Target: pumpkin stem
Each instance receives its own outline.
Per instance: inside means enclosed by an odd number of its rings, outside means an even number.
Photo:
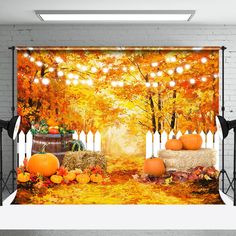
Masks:
[[[42,154],[46,153],[45,148],[46,150],[46,146],[49,144],[44,144],[41,149],[39,153]]]

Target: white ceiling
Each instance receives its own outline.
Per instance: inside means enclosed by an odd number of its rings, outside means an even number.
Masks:
[[[196,13],[192,20],[185,24],[236,24],[236,0],[160,0],[0,0],[0,24],[48,24],[44,22],[41,22],[34,13],[34,10],[196,10]]]

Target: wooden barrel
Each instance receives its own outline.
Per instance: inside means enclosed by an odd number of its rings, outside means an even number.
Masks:
[[[32,147],[32,155],[37,153],[41,151],[43,145],[47,144],[46,148],[45,149],[46,152],[54,154],[59,160],[59,161],[61,165],[65,154],[65,152],[69,150],[69,144],[68,144],[73,138],[72,139],[72,134],[66,134],[62,136],[63,135],[57,134],[36,134],[33,136]]]

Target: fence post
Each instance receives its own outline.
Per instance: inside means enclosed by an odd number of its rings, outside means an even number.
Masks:
[[[152,149],[152,145],[153,147],[152,140],[152,134],[149,130],[146,134],[146,158],[148,158],[152,157],[152,152],[153,154]]]
[[[90,130],[87,135],[87,150],[93,151],[94,150],[93,139],[93,134]]]
[[[28,131],[27,135],[26,136],[26,157],[29,158],[31,157],[32,153],[32,142],[33,136],[31,132],[32,131]]]
[[[210,130],[207,134],[207,143],[206,147],[209,148],[213,148],[214,147],[213,142],[213,135],[211,131]]]
[[[97,130],[95,134],[94,150],[95,151],[101,151],[101,136],[99,132]]]
[[[72,137],[74,140],[78,140],[78,135],[77,131],[75,131],[72,136]]]
[[[165,145],[168,139],[166,131],[164,131],[163,133],[162,131],[161,138],[161,149],[165,149]]]
[[[159,149],[160,151],[160,135],[158,131],[157,130],[154,134],[153,141],[153,156],[156,157],[157,157],[158,151]]]
[[[82,141],[85,146],[86,147],[87,147],[86,140],[86,136],[84,131],[81,131],[80,135],[79,136],[79,140]]]
[[[19,166],[23,165],[24,157],[25,159],[25,155],[26,151],[25,153],[26,144],[25,139],[25,135],[23,131],[21,131],[19,135],[19,142],[18,146],[19,160]]]

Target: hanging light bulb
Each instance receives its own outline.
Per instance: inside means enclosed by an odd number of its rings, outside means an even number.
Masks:
[[[151,86],[150,82],[146,82],[145,85],[146,87],[150,87]]]
[[[82,65],[81,70],[85,72],[85,70],[86,72],[88,68],[87,67],[87,66],[83,66]]]
[[[176,56],[175,58],[174,56],[170,58],[170,62],[176,62]]]
[[[158,62],[152,62],[151,65],[153,67],[157,67],[158,66]]]
[[[66,80],[66,85],[70,85],[71,83],[71,81],[70,80]]]
[[[191,68],[190,64],[186,64],[185,67],[186,70],[189,70]]]
[[[79,70],[81,67],[81,65],[79,63],[76,65]]]
[[[68,76],[69,79],[73,79],[74,77],[75,76],[71,73],[69,73]]]
[[[28,50],[33,51],[35,49],[32,47],[28,47]]]
[[[78,75],[74,75],[74,79],[77,80],[79,79],[79,76]]]
[[[43,77],[42,82],[44,85],[48,85],[50,82],[48,78],[44,78]]]
[[[182,74],[183,72],[183,67],[180,66],[176,68],[177,73]]]
[[[54,72],[54,68],[50,67],[49,70],[49,72]]]
[[[29,56],[29,54],[28,53],[24,53],[23,55],[25,58]]]
[[[164,74],[163,73],[162,71],[158,71],[157,74],[158,77],[160,77]]]
[[[174,72],[174,70],[170,69],[169,69],[167,73],[170,75],[172,75]]]
[[[103,73],[108,73],[109,69],[108,68],[104,68],[102,69]]]
[[[201,77],[201,81],[204,82],[208,81],[207,80],[207,78],[205,77]]]
[[[204,58],[201,58],[201,61],[204,65],[207,61],[207,58],[206,57],[202,57]]]
[[[190,84],[195,84],[196,80],[195,82],[195,79],[192,78],[188,81],[190,81]]]
[[[135,71],[135,67],[134,66],[130,66],[130,71]]]
[[[169,84],[172,88],[173,87],[176,85],[176,82],[174,81],[170,81]]]
[[[87,81],[87,85],[92,86],[93,85],[93,81],[90,79],[88,80]]]
[[[122,81],[118,81],[117,83],[119,87],[123,87],[124,86],[124,82]]]
[[[117,86],[117,82],[116,81],[112,81],[111,84],[114,88],[115,87]]]
[[[153,79],[156,75],[154,72],[151,72],[150,75]]]
[[[73,85],[78,85],[78,80],[73,80]]]
[[[92,67],[91,70],[92,73],[96,73],[97,72],[97,68],[96,67]]]
[[[128,68],[127,70],[127,67],[123,67],[122,70],[125,72],[127,72]]]
[[[152,86],[153,84],[153,87],[158,87],[158,83],[157,82],[153,82]]]
[[[57,73],[59,77],[63,76],[64,74],[64,72],[62,71],[58,71],[58,73]]]
[[[56,57],[55,60],[57,63],[62,63],[63,61],[64,60],[60,57]]]
[[[35,61],[35,58],[34,57],[30,57],[30,61],[33,62]]]
[[[42,65],[44,64],[40,61],[36,61],[36,65],[40,67],[44,66]]]
[[[35,78],[34,81],[34,83],[38,84],[39,83],[39,79],[37,78]]]

